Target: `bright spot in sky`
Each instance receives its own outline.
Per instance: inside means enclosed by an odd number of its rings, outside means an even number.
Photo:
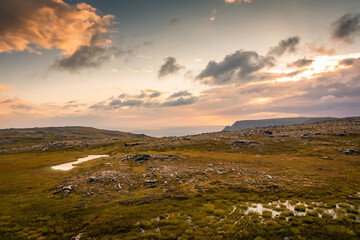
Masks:
[[[252,104],[261,104],[267,102],[271,100],[271,98],[254,98],[249,102]]]
[[[303,68],[305,70],[294,76],[289,77],[289,76],[284,77],[280,77],[274,80],[268,82],[279,82],[294,81],[298,81],[302,79],[308,79],[316,77],[318,74],[322,73],[331,72],[336,70],[348,68],[352,66],[339,65],[339,61],[350,58],[360,58],[360,53],[356,53],[354,54],[345,55],[331,56],[318,56],[312,59],[314,60],[310,66]],[[292,69],[284,71],[278,70],[270,70],[269,72],[273,73],[282,74],[288,74],[292,72],[297,71],[297,69]]]

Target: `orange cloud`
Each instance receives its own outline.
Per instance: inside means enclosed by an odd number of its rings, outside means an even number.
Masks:
[[[9,85],[1,84],[0,85],[0,91],[5,91],[9,89],[11,87]]]
[[[97,45],[102,46],[108,44],[110,39],[99,38],[110,31],[109,27],[112,23],[114,16],[110,15],[100,16],[96,13],[96,9],[86,3],[82,3],[71,6],[61,0],[14,0],[10,1],[0,1],[0,33],[0,52],[24,51],[37,52],[35,49],[47,49],[56,48],[61,50],[64,55],[71,55],[81,46]]]

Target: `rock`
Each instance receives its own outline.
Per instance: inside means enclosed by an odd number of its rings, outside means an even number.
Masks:
[[[262,133],[272,135],[273,134],[272,131],[266,130]]]
[[[273,179],[274,178],[270,175],[264,175],[265,178],[269,179]]]
[[[92,183],[97,181],[96,177],[94,177],[92,176],[88,178],[88,182]]]
[[[73,191],[74,187],[71,185],[67,186],[66,186],[62,188],[63,192],[64,192],[64,196],[68,195],[69,194]]]
[[[336,133],[333,135],[338,136],[345,136],[345,134],[341,133]]]
[[[157,183],[157,180],[147,180],[146,179],[145,184],[153,184]]]
[[[339,149],[339,153],[340,152],[346,155],[360,155],[360,151],[351,149]]]
[[[175,160],[173,159],[178,159],[181,157],[177,155],[158,155],[152,154],[154,155],[144,154],[136,154],[134,155],[128,155],[124,156],[123,160],[134,160],[139,163],[142,163],[148,160],[153,159],[157,159],[161,160],[170,159]]]
[[[157,180],[147,180],[144,182],[145,188],[155,188],[156,186]]]
[[[74,186],[73,185],[69,185],[62,188],[63,191],[70,191],[71,192],[74,188]]]
[[[142,142],[136,142],[132,143],[125,143],[125,146],[135,146],[145,144]]]
[[[254,141],[240,140],[237,140],[233,141],[233,144],[236,145],[240,145],[249,144],[247,145],[252,144],[260,144],[258,142]]]

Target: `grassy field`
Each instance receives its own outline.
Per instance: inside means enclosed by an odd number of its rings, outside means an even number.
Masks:
[[[236,132],[202,134],[194,136],[119,140],[111,143],[79,148],[0,153],[0,239],[119,239],[334,239],[360,239],[360,155],[356,154],[360,147],[360,118],[349,119],[308,125],[255,129]],[[106,154],[111,157],[93,160],[83,163],[69,171],[54,171],[51,166],[75,160],[93,154]],[[124,146],[129,141],[142,143],[134,146]],[[347,155],[343,150],[355,150]],[[71,192],[63,190],[71,186]]]

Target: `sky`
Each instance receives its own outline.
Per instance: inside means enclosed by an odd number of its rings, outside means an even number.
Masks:
[[[221,130],[239,120],[287,117],[343,117],[360,115],[360,1],[355,0],[130,0],[0,0],[0,128],[14,128],[60,126],[85,126],[149,134],[153,136],[182,135]]]

